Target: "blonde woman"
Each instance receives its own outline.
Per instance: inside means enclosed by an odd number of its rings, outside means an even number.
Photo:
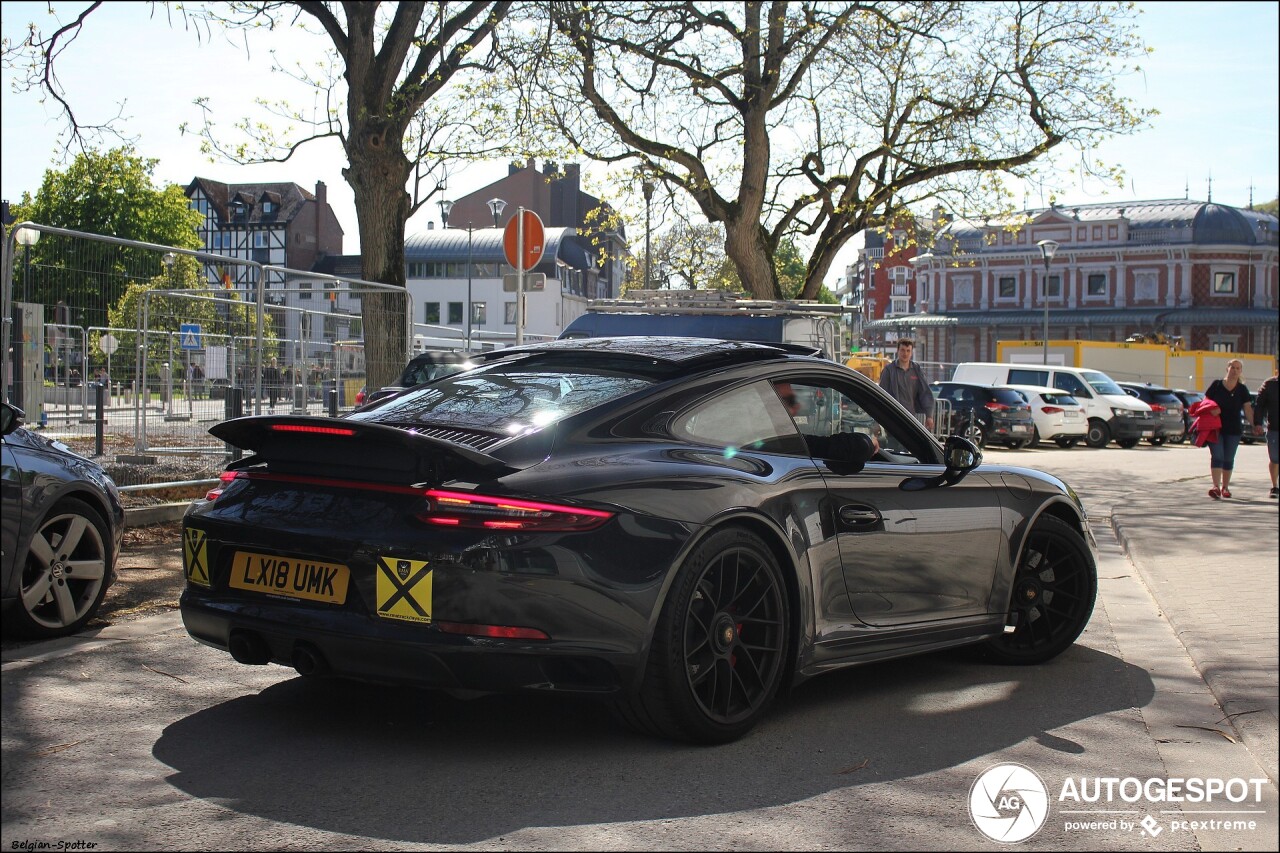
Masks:
[[[1221,419],[1221,428],[1215,441],[1209,443],[1211,458],[1211,474],[1213,486],[1208,493],[1213,500],[1232,497],[1229,486],[1233,470],[1235,457],[1242,435],[1242,413],[1249,423],[1253,423],[1253,413],[1247,388],[1241,380],[1243,371],[1243,361],[1233,358],[1227,365],[1226,374],[1223,379],[1213,381],[1205,392],[1205,396],[1217,404],[1217,409],[1210,411]]]

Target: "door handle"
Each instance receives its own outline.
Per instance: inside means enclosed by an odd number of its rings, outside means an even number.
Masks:
[[[844,505],[839,510],[839,517],[842,523],[854,526],[871,526],[882,522],[882,516],[875,508],[864,505]]]

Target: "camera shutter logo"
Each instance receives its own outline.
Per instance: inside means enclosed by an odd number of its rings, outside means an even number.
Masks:
[[[971,789],[969,799],[970,815],[976,828],[991,840],[1004,843],[1018,843],[1031,837],[1039,831],[1047,819],[1049,808],[1049,796],[1046,786],[1035,772],[1022,765],[1008,763],[994,766],[983,772],[977,779]]]

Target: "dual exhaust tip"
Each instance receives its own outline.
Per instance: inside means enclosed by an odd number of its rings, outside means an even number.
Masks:
[[[272,662],[272,653],[270,647],[262,636],[254,632],[241,629],[233,629],[228,640],[228,650],[233,659],[242,664],[249,665],[265,665]],[[328,668],[323,656],[317,649],[303,641],[294,644],[290,659],[291,666],[302,676],[322,675]]]

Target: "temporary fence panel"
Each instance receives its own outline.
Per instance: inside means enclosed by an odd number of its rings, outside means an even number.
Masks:
[[[2,292],[4,324],[3,372],[6,399],[17,401],[27,413],[27,421],[85,451],[85,442],[96,437],[117,452],[122,446],[139,454],[206,454],[216,459],[228,451],[207,433],[212,424],[236,414],[282,411],[324,415],[350,410],[369,370],[395,378],[409,358],[410,298],[405,288],[284,268],[183,248],[156,245],[22,222],[6,235]],[[394,339],[379,342],[377,365],[371,365],[364,336],[370,323]],[[38,234],[39,239],[15,252],[18,229]],[[101,424],[97,412],[98,387],[103,388]]]

